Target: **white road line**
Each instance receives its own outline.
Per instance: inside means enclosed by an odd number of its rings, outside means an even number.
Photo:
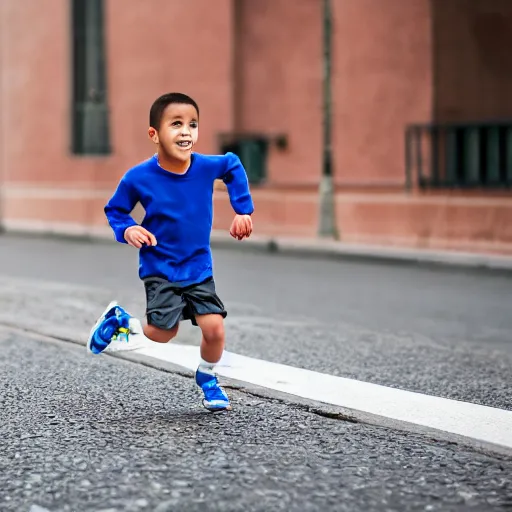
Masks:
[[[30,509],[29,512],[50,512],[48,509],[41,507],[35,504],[33,504]]]
[[[512,450],[512,411],[505,410],[417,393],[301,369],[226,352],[216,369],[217,375],[322,403],[328,404],[425,428],[445,432],[487,444]],[[135,350],[131,352],[162,360],[195,371],[199,356],[198,347],[175,344],[156,345]]]

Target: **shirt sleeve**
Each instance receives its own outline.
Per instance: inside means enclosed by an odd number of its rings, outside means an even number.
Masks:
[[[232,208],[238,215],[251,215],[254,210],[253,202],[250,191],[246,172],[238,156],[230,152],[225,154],[225,165],[219,178],[226,184]]]
[[[137,224],[130,214],[139,200],[134,189],[130,184],[125,176],[121,180],[115,192],[104,208],[107,219],[114,233],[116,241],[123,243],[127,243],[124,237],[125,230],[129,227]]]

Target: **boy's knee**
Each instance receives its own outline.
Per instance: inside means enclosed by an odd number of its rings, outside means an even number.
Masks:
[[[151,325],[146,325],[144,329],[144,333],[146,337],[153,341],[160,343],[167,343],[176,336],[178,331],[179,325],[175,326],[173,329],[167,330],[158,328]]]
[[[223,339],[225,333],[223,320],[221,316],[217,316],[214,321],[210,321],[207,325],[203,326],[202,331],[204,337],[206,341],[215,342]]]

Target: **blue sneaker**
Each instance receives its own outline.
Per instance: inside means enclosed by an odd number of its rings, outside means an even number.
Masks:
[[[213,412],[232,409],[226,393],[218,384],[218,379],[216,375],[204,372],[197,369],[195,376],[196,383],[202,390],[204,394],[203,405],[206,409]]]
[[[120,306],[115,302],[111,302],[91,330],[87,343],[87,351],[93,354],[100,354],[110,346],[111,342],[116,340],[124,343],[128,343],[130,328],[129,324],[131,316]]]

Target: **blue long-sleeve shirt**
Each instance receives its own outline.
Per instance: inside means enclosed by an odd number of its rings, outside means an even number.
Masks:
[[[140,225],[156,236],[157,246],[143,246],[139,253],[139,278],[158,276],[183,286],[198,283],[212,276],[212,257],[210,247],[210,239],[213,217],[213,192],[215,179],[222,179],[226,185],[232,207],[237,214],[252,214],[254,210],[246,173],[238,157],[232,153],[216,156],[210,156],[193,153],[190,167],[184,175],[172,173],[161,168],[155,155],[131,169],[123,176],[115,192],[104,208],[105,214],[118,242],[125,243],[124,233],[127,228],[137,224],[130,214],[139,201],[145,210],[145,217]]]

